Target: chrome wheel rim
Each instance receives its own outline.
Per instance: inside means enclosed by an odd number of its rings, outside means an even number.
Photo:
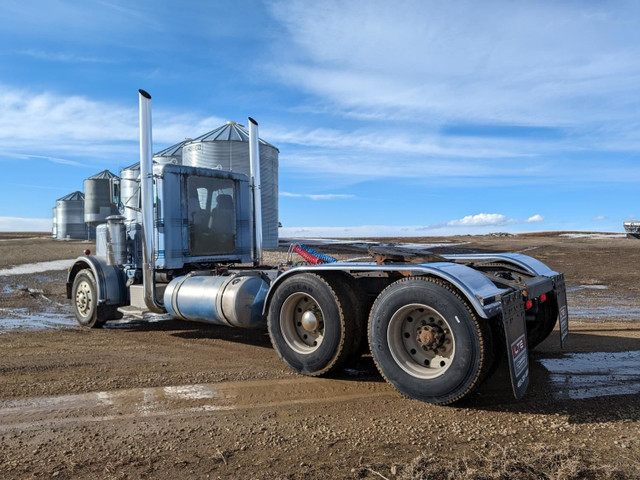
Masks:
[[[436,310],[428,305],[415,303],[404,306],[396,311],[391,318],[387,331],[387,340],[391,355],[397,364],[407,373],[415,377],[423,379],[432,379],[440,376],[446,372],[452,364],[455,354],[455,339],[448,320]]]
[[[319,348],[324,337],[324,315],[319,305],[312,296],[302,292],[298,292],[289,296],[283,303],[280,314],[280,328],[286,343],[292,350],[300,354],[310,354]]]
[[[75,297],[77,312],[83,317],[88,317],[91,313],[93,302],[93,296],[91,288],[87,280],[82,280],[78,285],[76,292],[76,299]]]

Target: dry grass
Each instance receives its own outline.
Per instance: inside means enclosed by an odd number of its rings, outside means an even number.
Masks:
[[[403,480],[605,480],[621,480],[640,479],[640,461],[621,457],[609,459],[605,462],[599,461],[593,453],[572,446],[561,448],[554,448],[538,443],[526,451],[493,446],[481,453],[474,453],[461,459],[450,460],[434,454],[421,456],[399,471],[396,477]]]

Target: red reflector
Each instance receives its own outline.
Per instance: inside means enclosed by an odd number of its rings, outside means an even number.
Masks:
[[[542,294],[539,298],[540,302],[542,303],[546,301],[547,299],[547,298],[546,294]]]
[[[526,303],[526,309],[531,309],[533,306],[533,301],[531,300],[527,300]]]
[[[91,253],[92,252],[88,249],[87,248],[84,252],[85,255],[90,255]]]

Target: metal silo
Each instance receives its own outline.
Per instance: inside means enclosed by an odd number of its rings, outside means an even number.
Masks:
[[[57,238],[57,228],[56,207],[52,207],[52,238]]]
[[[173,164],[182,164],[182,154],[183,146],[186,142],[192,139],[185,139],[185,140],[169,147],[159,152],[155,153],[153,157],[153,161],[159,164],[164,164],[168,163]]]
[[[56,202],[56,219],[57,239],[83,239],[87,238],[88,232],[87,227],[84,221],[84,196],[81,192],[77,191],[60,198]]]
[[[185,141],[182,147],[182,161],[184,165],[228,170],[249,175],[250,171],[249,152],[249,133],[243,126],[231,121],[224,125],[190,141]],[[279,149],[263,140],[259,139],[261,184],[263,244],[268,248],[274,248],[278,246],[278,163]]]
[[[106,221],[106,217],[119,214],[118,206],[120,202],[120,178],[107,170],[101,172],[86,179],[84,183],[85,199],[84,221],[90,225],[95,226]]]
[[[120,171],[121,197],[121,212],[127,221],[141,221],[140,207],[139,203],[140,183],[140,165],[139,162],[125,168]]]

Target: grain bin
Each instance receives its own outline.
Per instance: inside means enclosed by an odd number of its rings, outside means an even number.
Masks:
[[[140,165],[139,162],[120,170],[121,197],[121,213],[125,218],[126,221],[136,221],[141,224],[141,217],[139,200],[140,184]]]
[[[249,176],[250,171],[249,152],[249,133],[244,127],[233,121],[190,141],[185,141],[182,147],[182,164],[191,166],[223,169],[245,174]],[[261,139],[259,143],[260,157],[261,189],[262,209],[263,215],[262,219],[263,241],[264,247],[273,248],[278,247],[278,163],[279,149]]]
[[[118,206],[120,202],[120,178],[107,170],[101,172],[86,179],[84,183],[85,198],[84,221],[94,227],[101,223],[105,223],[107,217],[113,215],[119,215]]]
[[[182,164],[182,154],[183,146],[186,142],[192,139],[185,139],[185,140],[169,147],[153,155],[153,161],[159,164]]]
[[[57,233],[56,238],[61,240],[69,238],[74,239],[85,239],[88,235],[87,227],[84,221],[84,196],[81,191],[76,191],[61,198],[56,201],[56,225]]]

